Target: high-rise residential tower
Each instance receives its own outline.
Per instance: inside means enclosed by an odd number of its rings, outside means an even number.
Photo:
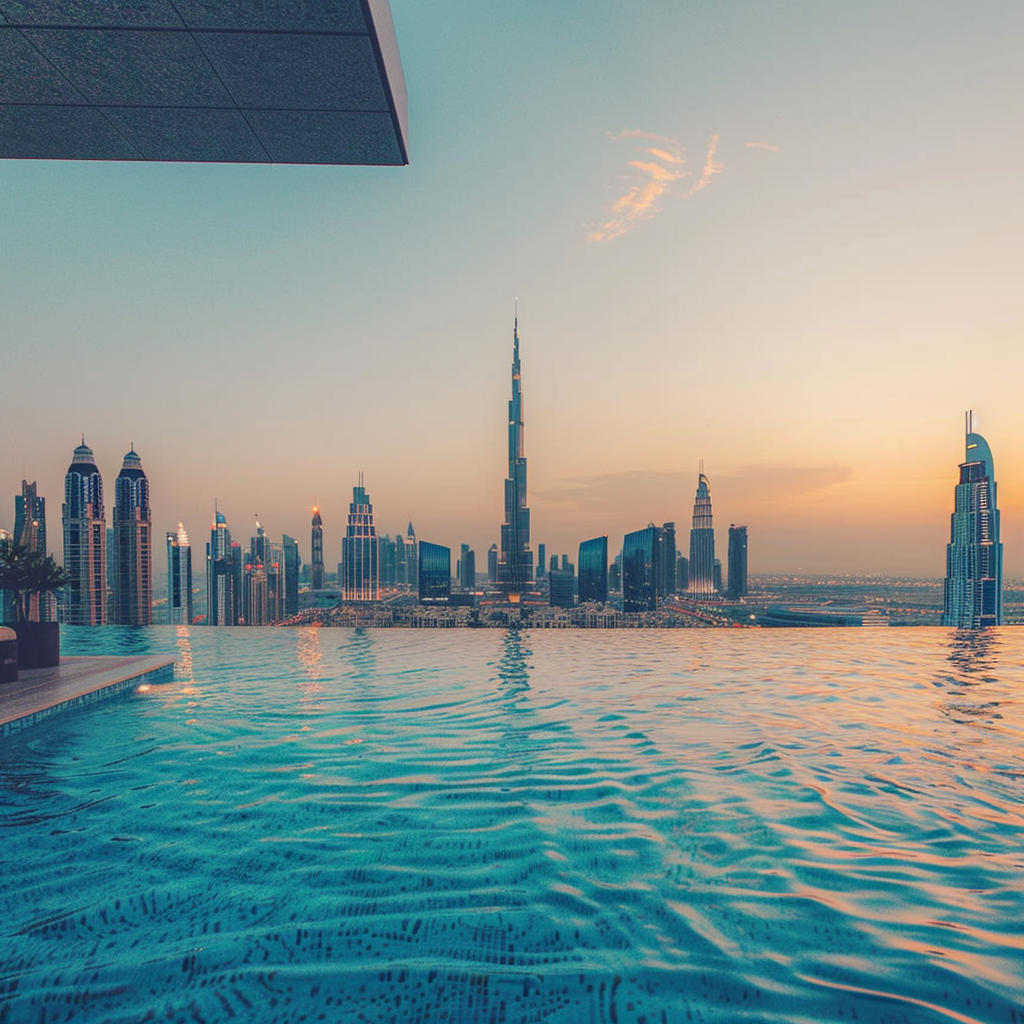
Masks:
[[[116,585],[113,595],[113,622],[124,625],[149,625],[151,621],[152,587],[152,518],[149,495],[149,484],[139,456],[132,448],[124,457],[122,467],[115,484],[115,505],[113,520],[117,570]]]
[[[353,488],[353,499],[350,504],[345,536],[342,541],[342,594],[345,601],[379,601],[378,546],[371,501],[364,487],[363,473],[359,473],[359,484]]]
[[[85,444],[83,436],[81,445],[75,449],[72,462],[65,476],[65,499],[62,509],[64,549],[64,568],[70,578],[64,589],[61,611],[62,622],[73,625],[103,625],[106,621],[106,531],[102,479],[94,459],[93,451]]]
[[[172,625],[190,625],[193,617],[191,549],[188,535],[182,523],[179,522],[177,532],[166,532],[168,589],[168,623]]]
[[[579,547],[578,599],[580,604],[588,602],[606,603],[608,599],[608,555],[607,536],[602,536],[582,542]]]
[[[950,541],[947,547],[947,569],[944,590],[943,625],[965,629],[1001,625],[1003,620],[1003,551],[1000,539],[1000,516],[997,505],[993,460],[989,446],[983,437],[973,431],[973,416],[969,411],[966,418],[965,460],[959,467],[959,482],[955,488],[954,511],[951,516]]]
[[[512,367],[511,398],[508,404],[508,474],[504,486],[505,521],[501,527],[501,541],[498,568],[499,586],[510,594],[520,594],[534,584],[533,555],[530,546],[530,512],[527,502],[527,461],[524,454],[524,417],[517,315],[514,321],[514,343]]]
[[[311,538],[311,588],[315,590],[324,588],[326,584],[326,577],[323,556],[323,525],[319,507],[315,505],[312,509]]]
[[[38,496],[36,482],[30,483],[22,480],[22,494],[15,496],[15,514],[13,543],[31,552],[45,555],[47,551],[46,530],[45,498]],[[54,620],[55,602],[52,594],[33,594],[29,599],[28,621],[50,621]]]
[[[657,581],[658,559],[658,539],[659,529],[651,523],[647,528],[628,534],[624,537],[622,553],[622,579],[623,611],[630,613],[656,610],[658,593]]]
[[[715,548],[712,512],[712,503],[709,482],[703,471],[702,462],[695,500],[690,538],[690,554],[688,568],[688,592],[700,598],[710,598],[715,594],[714,577]]]
[[[729,529],[728,562],[728,579],[727,590],[729,598],[736,599],[744,596],[748,593],[747,580],[747,529],[746,525],[738,526],[732,524]]]
[[[298,614],[299,604],[298,594],[299,590],[300,559],[297,541],[286,534],[282,538],[283,564],[282,568],[283,588],[283,617],[290,617]]]
[[[207,562],[207,626],[237,626],[241,608],[241,550],[238,544],[233,545],[225,516],[217,509],[215,503],[215,519],[211,527],[210,541],[206,548]]]

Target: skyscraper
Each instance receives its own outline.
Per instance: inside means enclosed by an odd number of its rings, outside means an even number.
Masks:
[[[30,484],[23,479],[21,495],[15,496],[15,518],[13,539],[16,544],[30,551],[45,554],[47,550],[46,535],[45,498],[38,496],[36,481]]]
[[[965,460],[959,467],[959,482],[955,488],[954,511],[951,516],[950,541],[947,547],[947,569],[944,590],[943,625],[959,628],[974,629],[1003,624],[1002,568],[1003,552],[1000,537],[1000,514],[997,506],[993,459],[988,444],[981,435],[973,432],[973,416],[969,411],[966,418]]]
[[[236,626],[241,610],[241,549],[237,544],[233,545],[225,516],[217,510],[215,505],[215,519],[211,527],[210,541],[206,548],[207,562],[207,626]]]
[[[298,613],[299,602],[298,597],[299,587],[300,559],[298,545],[296,540],[287,535],[283,535],[282,541],[283,557],[283,588],[284,594],[283,617],[291,617]]]
[[[372,505],[364,486],[363,474],[359,473],[359,485],[353,488],[353,499],[350,504],[346,532],[342,542],[343,599],[347,601],[375,601],[379,599],[378,548]]]
[[[451,586],[451,553],[449,548],[420,540],[418,556],[418,593],[421,602],[447,602],[450,596]]]
[[[43,554],[47,554],[45,503],[45,498],[38,496],[36,482],[30,483],[22,480],[22,494],[15,496],[15,521],[12,542],[32,552]],[[29,599],[28,621],[52,621],[54,617],[54,599],[52,594],[33,594]]]
[[[588,602],[606,603],[608,598],[608,559],[607,536],[602,536],[580,543],[579,550],[578,599],[581,604]]]
[[[550,607],[571,608],[575,606],[575,576],[574,567],[565,559],[561,568],[552,568],[549,573],[549,603]]]
[[[658,532],[658,557],[657,580],[658,596],[663,597],[676,594],[676,574],[677,552],[675,522],[665,522]]]
[[[498,579],[498,561],[499,557],[497,545],[492,543],[488,551],[488,578],[491,584],[496,584]]]
[[[125,454],[121,470],[115,482],[114,537],[116,547],[117,585],[113,595],[113,622],[124,625],[149,625],[151,621],[152,587],[152,518],[149,495],[149,484],[139,456],[132,448]]]
[[[732,524],[729,529],[728,562],[728,596],[734,600],[747,594],[747,527]]]
[[[657,607],[657,564],[658,528],[651,524],[645,529],[628,534],[624,538],[622,554],[622,581],[623,611],[628,612],[654,611]]]
[[[704,475],[702,462],[695,500],[690,538],[690,555],[688,567],[688,592],[698,597],[709,598],[715,594],[714,577],[714,565],[715,559],[711,496],[708,478]]]
[[[460,569],[459,573],[460,579],[460,585],[463,590],[471,591],[475,590],[476,584],[475,551],[471,549],[467,544],[461,545]]]
[[[313,590],[324,589],[326,580],[325,568],[323,558],[323,525],[319,507],[315,505],[312,509],[311,538],[311,586]]]
[[[395,539],[395,558],[396,562],[395,579],[396,584],[401,587],[407,587],[410,591],[418,588],[418,549],[413,524],[409,521],[406,536],[397,535]]]
[[[501,528],[501,541],[498,567],[499,585],[509,594],[518,594],[530,588],[534,581],[533,555],[530,546],[530,511],[527,505],[527,461],[524,454],[524,425],[517,315],[514,321],[514,346],[512,366],[511,398],[508,404],[508,474],[504,486],[505,521]]]
[[[190,625],[193,617],[191,549],[188,536],[183,524],[179,522],[177,532],[166,532],[168,589],[168,622],[172,625]]]
[[[65,499],[62,509],[64,549],[64,567],[69,577],[63,596],[61,620],[70,625],[103,625],[106,621],[106,530],[102,480],[91,449],[85,444],[83,436],[81,445],[76,448],[65,478]]]

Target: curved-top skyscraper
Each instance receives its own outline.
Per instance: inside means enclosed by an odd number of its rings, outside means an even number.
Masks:
[[[117,578],[113,596],[113,622],[124,625],[149,625],[151,620],[152,574],[152,517],[150,505],[148,480],[141,464],[141,459],[132,446],[130,452],[125,454],[122,467],[115,484],[115,505],[113,521],[116,550]]]
[[[715,594],[714,575],[715,549],[710,486],[701,466],[694,506],[690,539],[690,554],[688,570],[688,592],[699,597],[710,597]]]
[[[69,578],[63,592],[61,616],[63,622],[73,625],[103,625],[106,621],[106,529],[102,479],[94,459],[93,451],[85,444],[83,436],[81,445],[77,447],[65,478],[65,499],[62,509],[64,552],[64,568]]]
[[[993,459],[988,444],[981,435],[973,432],[972,414],[968,413],[966,419],[965,460],[959,467],[959,482],[955,488],[954,511],[951,516],[950,541],[947,547],[947,569],[944,590],[944,626],[972,629],[1003,624],[1002,569],[1003,553],[1000,538],[1000,516],[997,506]]]
[[[524,454],[524,419],[517,315],[514,321],[514,342],[511,398],[508,404],[508,474],[504,486],[505,521],[501,527],[501,547],[497,570],[499,586],[509,594],[518,594],[530,588],[534,582],[533,554],[530,545],[530,511],[527,505],[527,461]]]
[[[323,555],[323,526],[319,506],[314,506],[312,510],[311,531],[311,589],[321,589],[325,587],[326,576]]]

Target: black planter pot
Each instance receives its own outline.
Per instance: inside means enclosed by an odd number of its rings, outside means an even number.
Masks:
[[[60,661],[60,643],[59,622],[30,622],[9,624],[16,632],[18,639],[18,662],[19,670],[57,666]]]

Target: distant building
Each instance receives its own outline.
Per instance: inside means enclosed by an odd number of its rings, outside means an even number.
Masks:
[[[396,559],[395,582],[398,586],[414,592],[418,587],[418,551],[415,533],[413,525],[410,520],[405,537],[398,535],[395,539],[395,553]]]
[[[240,545],[232,543],[225,516],[215,506],[215,518],[211,528],[210,542],[206,546],[207,566],[207,626],[237,626],[241,611],[242,563]]]
[[[61,620],[70,625],[102,625],[106,623],[106,530],[102,480],[91,449],[85,444],[83,436],[82,444],[76,448],[65,478],[65,499],[62,509],[64,553],[64,568],[69,578],[63,592]]]
[[[353,487],[353,498],[350,504],[346,532],[342,542],[342,593],[344,601],[379,601],[378,545],[371,501],[363,483],[363,474],[359,473],[359,485]]]
[[[544,577],[547,570],[546,559],[546,544],[541,542],[538,546],[538,552],[537,571],[536,575],[538,580]]]
[[[1003,621],[1003,550],[1000,538],[1000,514],[998,510],[993,458],[986,440],[979,434],[973,432],[972,413],[967,413],[965,460],[959,467],[959,482],[956,487],[947,550],[943,624],[954,628],[973,629],[1001,625]]]
[[[575,578],[574,569],[570,563],[565,568],[551,569],[549,576],[549,603],[550,607],[571,608],[575,606]]]
[[[152,515],[149,496],[149,484],[139,456],[132,448],[124,457],[122,467],[115,484],[115,507],[113,517],[117,572],[116,585],[113,595],[113,621],[118,624],[138,626],[151,624],[152,588]]]
[[[419,598],[421,602],[447,602],[451,594],[451,553],[450,548],[420,540],[418,555],[418,571],[419,575],[418,586]]]
[[[657,574],[658,596],[663,597],[676,594],[676,574],[677,552],[675,522],[666,522],[660,529],[658,535],[658,548],[657,555],[658,563]]]
[[[607,603],[608,598],[608,553],[607,536],[601,536],[582,542],[579,547],[578,562],[578,599],[580,604],[587,602]]]
[[[492,544],[488,552],[488,578],[490,583],[496,584],[498,579],[498,549],[496,544]]]
[[[734,600],[746,595],[748,591],[747,578],[747,529],[745,525],[737,526],[733,524],[729,529],[728,562],[728,596]]]
[[[188,536],[183,524],[179,522],[177,532],[166,532],[168,593],[168,623],[172,625],[190,625],[193,618],[192,576],[191,549]]]
[[[533,555],[530,546],[530,512],[527,502],[527,462],[524,452],[524,423],[521,384],[521,371],[517,316],[514,323],[514,346],[512,368],[512,392],[508,407],[508,474],[504,486],[505,521],[501,528],[501,541],[498,568],[499,585],[509,594],[519,594],[531,588],[534,582]]]
[[[721,593],[723,588],[723,579],[722,564],[720,559],[715,558],[713,565],[713,587],[716,594]]]
[[[323,555],[323,525],[319,507],[315,505],[312,509],[311,534],[311,573],[310,580],[312,589],[323,589],[326,585],[326,576]]]
[[[10,541],[31,552],[47,554],[45,498],[38,496],[36,482],[30,483],[22,480],[22,494],[15,496],[15,510],[14,533]],[[55,601],[52,594],[33,594],[29,599],[28,617],[29,621],[53,621],[55,614]]]
[[[296,540],[287,535],[283,535],[282,541],[283,557],[283,573],[284,595],[283,616],[287,618],[296,615],[299,609],[299,594],[300,558],[298,544]]]
[[[657,560],[658,528],[651,524],[645,529],[628,534],[624,538],[622,554],[622,581],[623,611],[632,613],[657,610]]]
[[[689,561],[681,553],[677,557],[676,579],[677,581],[677,593],[684,593],[688,591],[689,575]]]
[[[708,479],[701,469],[695,500],[690,538],[690,553],[688,571],[688,592],[699,598],[710,598],[715,594],[714,573],[715,551],[711,493]]]
[[[609,592],[618,594],[622,592],[622,554],[621,552],[614,557],[613,563],[609,566],[608,577],[608,582]]]
[[[459,566],[460,585],[463,590],[474,591],[476,587],[475,551],[470,549],[468,545],[464,544],[461,547],[460,568]]]

